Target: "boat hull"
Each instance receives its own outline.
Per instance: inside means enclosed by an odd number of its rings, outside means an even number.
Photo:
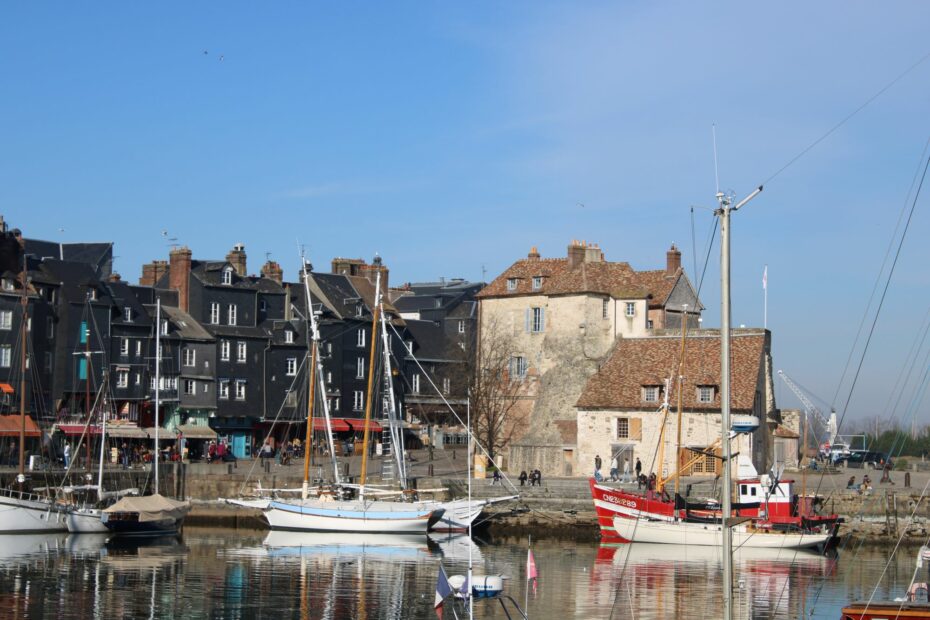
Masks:
[[[883,620],[891,618],[906,620],[930,619],[930,602],[914,602],[882,601],[876,602],[858,601],[843,608],[841,620]]]
[[[99,509],[87,508],[85,509],[76,509],[72,510],[67,513],[67,528],[69,532],[76,533],[107,533],[111,531],[102,521],[101,516],[101,512]]]
[[[636,520],[620,517],[615,517],[614,522],[615,530],[619,536],[626,540],[639,543],[649,543],[702,546],[722,546],[722,525],[712,523],[697,523]],[[732,543],[734,547],[781,549],[799,549],[825,546],[831,538],[831,533],[782,532],[751,529],[741,526],[732,527]]]
[[[350,502],[306,500],[291,502],[273,501],[263,513],[272,529],[302,531],[358,532],[365,533],[409,533],[426,534],[431,521],[442,515],[442,510],[427,505],[405,504],[390,502]]]
[[[14,494],[0,495],[0,533],[23,533],[62,532],[67,531],[66,514],[52,503],[38,499],[29,499],[18,497]]]

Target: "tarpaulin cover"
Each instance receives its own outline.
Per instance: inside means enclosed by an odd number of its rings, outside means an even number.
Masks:
[[[158,494],[149,496],[135,497],[125,497],[102,512],[109,513],[123,513],[134,512],[139,514],[138,522],[157,521],[168,519],[179,519],[188,513],[191,507],[189,502],[174,500]]]

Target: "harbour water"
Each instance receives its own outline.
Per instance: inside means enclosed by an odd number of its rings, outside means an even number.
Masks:
[[[506,591],[521,603],[528,598],[529,618],[713,618],[719,609],[721,588],[719,552],[708,548],[647,545],[612,547],[589,543],[551,539],[532,542],[539,575],[536,590],[525,591],[526,540],[508,539],[473,545],[464,537],[387,537],[368,535],[304,534],[186,527],[183,537],[131,543],[100,536],[67,534],[0,536],[0,618],[293,618],[326,619],[434,618],[433,601],[439,563],[449,575],[465,573],[471,552],[477,572],[507,574]],[[839,618],[839,607],[853,598],[867,597],[878,582],[877,598],[904,593],[914,572],[915,549],[902,549],[891,562],[886,548],[850,545],[835,560],[807,553],[742,551],[736,553],[737,603],[740,618]],[[486,600],[476,604],[476,618],[506,618],[498,603]],[[447,606],[445,618],[454,617]]]

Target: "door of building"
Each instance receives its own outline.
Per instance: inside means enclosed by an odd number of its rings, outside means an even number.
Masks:
[[[232,448],[234,456],[238,459],[242,459],[248,456],[246,448],[246,435],[244,434],[237,433],[232,435]]]
[[[573,475],[574,453],[574,449],[562,449],[563,459],[563,475],[569,477]]]

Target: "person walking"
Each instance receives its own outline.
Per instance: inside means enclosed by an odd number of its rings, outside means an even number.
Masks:
[[[638,480],[642,472],[642,466],[641,462],[639,458],[637,458],[636,460],[635,469],[635,473]]]
[[[66,470],[69,466],[71,455],[71,447],[69,443],[66,443],[64,447],[63,458],[63,462]]]
[[[518,478],[521,487],[524,486],[528,479],[527,471],[523,470],[522,470]]]
[[[610,479],[615,482],[618,480],[619,474],[618,460],[616,456],[614,456],[611,461],[610,474]]]
[[[621,482],[625,483],[630,482],[630,462],[628,459],[624,459],[623,473]]]
[[[594,461],[595,472],[597,472],[601,470],[602,464],[602,460],[600,456],[596,454]]]

